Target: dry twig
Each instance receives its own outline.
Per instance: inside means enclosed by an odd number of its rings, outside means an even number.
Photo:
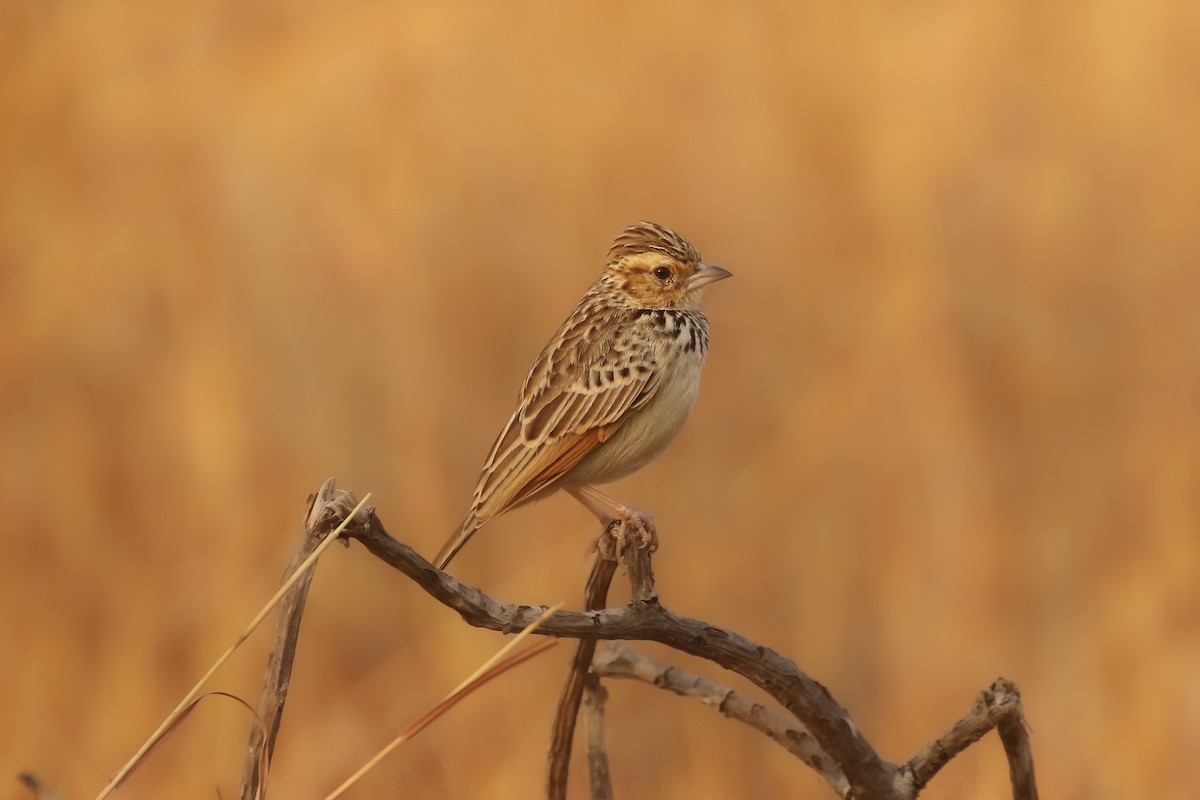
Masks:
[[[789,718],[742,695],[730,688],[639,653],[630,647],[615,642],[608,645],[593,658],[591,669],[593,677],[632,679],[697,700],[715,709],[727,717],[741,722],[761,732],[802,760],[822,776],[839,795],[844,795],[849,787],[844,774],[802,727]]]
[[[547,797],[551,800],[563,800],[566,796],[570,757],[576,721],[588,676],[589,668],[596,650],[597,639],[580,638],[560,696],[553,725],[547,763]],[[617,567],[616,561],[606,557],[598,547],[585,589],[585,608],[589,610],[603,608],[606,603],[607,593]]]
[[[585,692],[583,708],[585,726],[589,772],[589,784],[592,800],[612,800],[613,796],[610,771],[605,742],[605,705],[607,698],[607,692],[597,675],[590,672],[585,679]]]
[[[1019,698],[1012,683],[998,681],[985,696],[992,699],[982,713],[972,712],[902,768],[881,758],[826,689],[784,657],[727,629],[672,613],[658,602],[646,551],[637,551],[629,563],[635,602],[626,607],[583,612],[557,612],[538,631],[551,636],[590,639],[655,641],[705,659],[740,674],[776,699],[804,725],[819,747],[843,773],[846,783],[835,787],[844,798],[911,800],[948,759],[941,753],[955,754],[1000,723],[1014,783],[1014,796],[1020,800],[1036,800],[1028,738],[1022,727]],[[470,625],[506,632],[523,629],[545,608],[503,603],[439,571],[409,547],[391,538],[372,512],[356,519],[345,535],[360,541],[371,553],[413,580],[436,600],[457,611]],[[834,770],[822,770],[822,775],[835,776]]]
[[[310,569],[293,584],[280,603],[273,642],[256,710],[257,717],[263,724],[252,727],[243,766],[241,800],[257,800],[265,795],[266,780],[284,710],[306,600],[315,570]],[[302,538],[284,574],[284,583],[305,562],[336,523],[335,482],[330,477],[310,499]],[[348,514],[352,504],[343,511]]]

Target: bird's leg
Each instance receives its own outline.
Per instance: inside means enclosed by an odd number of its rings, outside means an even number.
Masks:
[[[619,556],[631,542],[640,548],[647,548],[653,553],[658,547],[658,540],[656,528],[653,518],[648,514],[628,507],[590,486],[582,486],[566,489],[569,493],[597,517],[615,541]]]

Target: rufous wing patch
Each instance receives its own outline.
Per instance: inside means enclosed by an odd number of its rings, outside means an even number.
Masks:
[[[517,506],[532,498],[561,478],[601,444],[609,439],[620,426],[621,422],[597,427],[580,434],[564,438],[551,446],[546,454],[548,460],[536,473],[532,475],[505,506],[504,510]]]

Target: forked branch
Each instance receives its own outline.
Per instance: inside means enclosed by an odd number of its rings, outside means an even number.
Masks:
[[[625,607],[579,612],[559,611],[542,624],[537,634],[585,640],[650,640],[708,660],[745,677],[788,709],[810,734],[812,742],[801,741],[801,758],[815,768],[842,798],[902,800],[914,799],[946,762],[994,727],[998,727],[1010,764],[1015,799],[1036,800],[1031,753],[1016,687],[1002,678],[986,691],[968,714],[901,767],[881,759],[845,711],[823,687],[786,658],[725,628],[676,614],[662,606],[654,589],[648,553],[638,550],[626,562],[633,584],[635,602]],[[411,548],[392,538],[372,512],[360,515],[344,535],[360,542],[374,555],[410,578],[441,603],[455,610],[472,626],[504,632],[517,632],[531,623],[546,607],[503,603],[435,568]],[[344,495],[334,501],[348,513],[354,504],[352,496]],[[330,515],[335,522],[345,515],[336,512]],[[557,736],[570,733],[556,726]]]
[[[603,689],[599,679],[619,677],[638,680],[705,703],[762,731],[817,771],[840,797],[858,800],[912,800],[946,763],[995,727],[1008,757],[1014,799],[1037,800],[1029,736],[1015,684],[1000,678],[981,694],[969,712],[900,767],[881,759],[825,688],[802,672],[792,661],[727,629],[672,613],[659,603],[647,551],[631,550],[622,560],[629,572],[634,601],[627,607],[595,610],[602,605],[615,568],[614,561],[599,558],[588,586],[587,612],[557,612],[539,627],[537,634],[580,639],[580,646],[561,699],[552,742],[548,788],[552,797],[564,797],[571,739],[582,696],[587,696],[590,719],[588,746],[593,798],[611,797],[603,739]],[[545,608],[503,603],[435,568],[412,549],[390,537],[370,508],[346,529],[345,537],[359,540],[371,553],[409,577],[439,602],[458,611],[469,624],[503,632],[516,632],[530,625]],[[291,598],[280,621],[259,708],[266,729],[252,740],[242,797],[252,797],[261,779],[252,760],[264,742],[269,751],[280,723],[303,607],[303,589]],[[645,657],[626,647],[611,647],[595,656],[596,640],[652,640],[711,661],[741,675],[771,695],[799,721],[807,733],[781,715],[745,699],[731,689]],[[349,492],[335,492],[332,479],[325,484],[310,507],[302,549],[310,548],[346,518],[357,502]]]

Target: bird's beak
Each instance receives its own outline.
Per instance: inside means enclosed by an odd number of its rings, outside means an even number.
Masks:
[[[720,280],[731,277],[732,273],[718,266],[705,263],[701,263],[698,269],[687,281],[688,290],[691,291],[701,288]]]

